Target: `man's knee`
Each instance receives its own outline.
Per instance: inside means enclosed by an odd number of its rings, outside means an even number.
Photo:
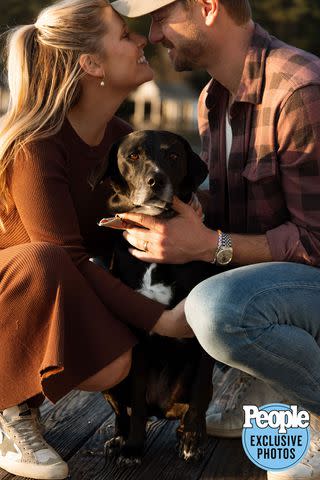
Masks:
[[[215,335],[222,331],[228,326],[229,330],[231,327],[230,322],[232,323],[234,316],[231,316],[232,305],[232,301],[226,290],[224,288],[224,293],[221,292],[221,287],[214,277],[212,277],[199,284],[191,291],[186,300],[185,307],[185,311],[188,322],[193,329],[200,334],[210,333]]]
[[[203,282],[193,289],[186,299],[185,310],[187,320],[203,348],[214,358],[224,363],[229,363],[230,358],[234,356],[237,348],[237,338],[242,329],[239,326],[239,313],[236,305],[234,305],[232,298],[232,292],[228,292],[228,289],[211,278]]]

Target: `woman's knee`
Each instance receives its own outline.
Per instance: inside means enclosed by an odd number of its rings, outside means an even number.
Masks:
[[[111,384],[106,388],[109,388],[119,383],[125,379],[128,375],[130,371],[132,363],[132,348],[121,355],[115,360],[111,364],[110,369],[111,367],[111,372],[108,383]]]
[[[104,368],[94,375],[80,384],[78,387],[80,390],[91,391],[103,391],[113,387],[118,384],[126,378],[130,372],[132,360],[132,350],[130,349],[118,357]]]

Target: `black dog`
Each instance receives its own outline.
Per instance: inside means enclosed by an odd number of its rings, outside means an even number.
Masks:
[[[148,335],[138,332],[141,341],[133,351],[133,361],[130,374],[124,382],[104,393],[116,413],[115,437],[106,443],[106,455],[116,454],[119,463],[128,465],[140,462],[145,442],[147,417],[154,416],[159,418],[180,419],[180,425],[177,430],[179,455],[186,460],[197,459],[202,455],[206,437],[205,413],[212,395],[212,375],[213,361],[200,346],[195,338],[182,340],[154,335]],[[108,200],[108,210],[114,213],[127,212],[140,212],[167,218],[176,215],[171,207],[174,194],[187,203],[207,175],[207,168],[198,155],[193,152],[187,141],[178,135],[163,131],[137,131],[126,136],[111,147],[106,165],[95,179],[94,184],[109,178],[114,192]],[[128,253],[128,244],[120,238],[115,251],[112,272],[126,284],[146,295],[172,307],[185,297],[196,284],[217,272],[217,267],[203,262],[193,262],[183,265],[148,264],[137,259]]]

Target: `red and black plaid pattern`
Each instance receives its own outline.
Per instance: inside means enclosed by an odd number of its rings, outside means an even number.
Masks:
[[[217,81],[211,80],[202,92],[199,101],[199,129],[202,142],[202,158],[208,163],[210,175],[210,189],[212,200],[207,213],[209,226],[231,232],[266,234],[275,261],[295,261],[320,266],[320,59],[313,55],[288,45],[271,36],[257,24],[245,62],[239,90],[230,110],[230,118],[233,135],[233,142],[226,172],[226,137],[225,126],[229,92]]]

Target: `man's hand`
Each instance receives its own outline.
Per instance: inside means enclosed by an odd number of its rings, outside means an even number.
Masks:
[[[119,214],[122,219],[135,222],[145,228],[129,228],[124,232],[124,236],[129,243],[134,247],[129,249],[130,253],[134,256],[146,262],[181,264],[196,260],[212,261],[217,244],[217,233],[208,229],[202,222],[198,211],[196,211],[190,206],[184,203],[175,197],[173,203],[173,207],[178,215],[170,220],[159,219],[155,217],[143,214],[131,213]]]

